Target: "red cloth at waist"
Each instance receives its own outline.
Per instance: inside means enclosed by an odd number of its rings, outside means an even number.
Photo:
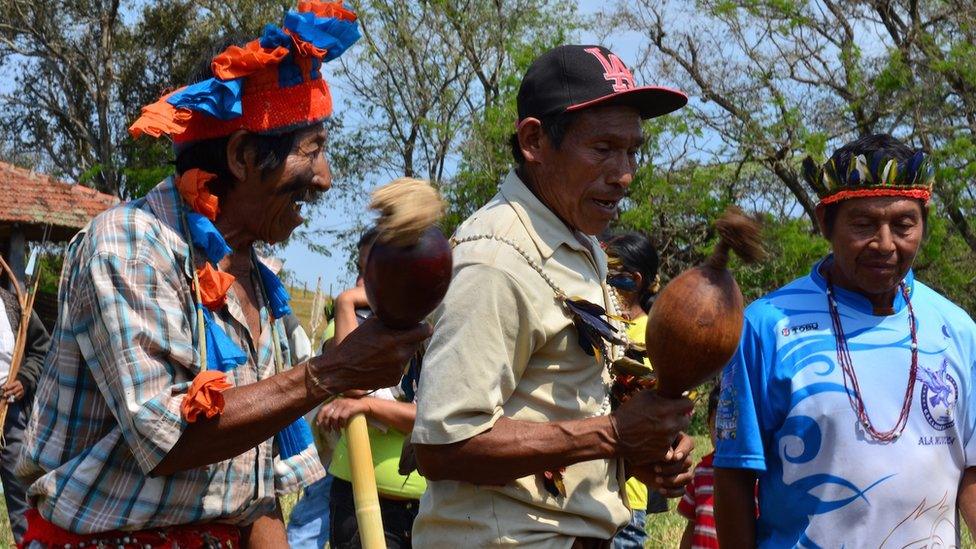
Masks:
[[[208,549],[240,547],[241,531],[238,526],[216,523],[193,524],[135,531],[113,531],[95,534],[75,534],[63,529],[40,516],[36,509],[29,509],[26,514],[27,522],[27,529],[20,547],[28,547],[31,542],[37,542],[46,547],[60,547],[70,545],[76,547],[91,545],[100,547],[99,542],[114,548],[137,549],[154,548]]]

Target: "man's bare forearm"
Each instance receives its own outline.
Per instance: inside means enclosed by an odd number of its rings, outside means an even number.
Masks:
[[[458,443],[443,445],[415,445],[421,472],[430,480],[455,480],[478,484],[501,485],[525,476],[585,461],[614,457],[616,436],[609,416],[601,416],[587,419],[557,422],[539,423],[500,418],[490,430]]]
[[[228,389],[223,392],[225,403],[223,414],[211,419],[200,419],[186,428],[177,443],[153,471],[153,475],[167,475],[229,459],[240,454],[270,438],[332,394],[337,394],[353,386],[352,379],[344,379],[339,369],[329,369],[318,385],[312,382],[305,363],[282,373],[256,383]],[[317,357],[311,360],[329,360],[324,357]]]
[[[416,351],[421,342],[430,336],[430,327],[425,322],[406,330],[391,330],[375,319],[369,319],[361,325],[344,340],[325,354],[315,357],[291,369],[249,385],[231,388],[223,392],[225,406],[221,415],[209,420],[199,420],[185,428],[179,440],[152,472],[156,475],[166,475],[218,462],[236,456],[270,438],[284,427],[327,398],[354,389],[373,389],[393,385],[402,375],[402,366]]]
[[[244,530],[244,537],[242,546],[251,549],[275,549],[288,546],[287,535],[281,512],[280,501],[271,514],[262,516]]]
[[[756,471],[743,469],[714,468],[715,485],[714,490],[714,511],[719,545],[725,549],[751,549],[755,547],[756,494]]]

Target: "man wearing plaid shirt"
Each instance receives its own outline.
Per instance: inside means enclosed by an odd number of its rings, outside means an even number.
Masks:
[[[323,400],[347,390],[387,387],[399,380],[402,368],[431,329],[426,324],[407,331],[389,330],[374,320],[363,324],[337,347],[294,367],[288,362],[288,342],[275,302],[276,277],[258,262],[251,246],[256,242],[282,242],[301,222],[301,203],[318,198],[331,184],[323,120],[331,114],[331,100],[320,72],[322,60],[334,58],[357,37],[355,16],[340,6],[312,0],[287,14],[284,30],[269,25],[260,40],[223,51],[199,81],[147,107],[130,132],[171,136],[176,144],[176,176],[163,181],[146,196],[101,214],[69,244],[59,292],[59,317],[38,390],[35,407],[18,473],[30,481],[27,547],[110,545],[114,547],[199,546],[286,546],[277,495],[302,488],[325,474],[313,448],[284,458],[279,433]],[[226,95],[207,96],[217,88],[237,93],[237,103],[220,106]],[[210,240],[200,241],[189,220],[206,226]],[[200,318],[206,318],[206,341],[201,341]],[[205,349],[208,367],[200,367]]]

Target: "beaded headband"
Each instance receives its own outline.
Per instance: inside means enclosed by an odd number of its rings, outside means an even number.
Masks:
[[[141,115],[128,130],[134,138],[146,134],[156,138],[167,134],[177,144],[227,136],[240,128],[256,134],[285,131],[323,121],[331,115],[333,106],[329,88],[321,73],[322,64],[338,57],[360,37],[355,13],[343,7],[342,1],[299,0],[297,8],[286,13],[282,27],[266,25],[260,38],[241,46],[230,46],[212,60],[213,77],[179,89],[142,108]]]
[[[820,167],[809,155],[803,161],[803,176],[820,198],[819,205],[825,205],[852,198],[887,196],[900,196],[919,199],[927,203],[930,198],[934,181],[934,168],[931,161],[923,151],[917,151],[909,159],[902,161],[887,157],[878,151],[869,158],[862,154],[851,157],[846,167],[838,166],[832,157]]]

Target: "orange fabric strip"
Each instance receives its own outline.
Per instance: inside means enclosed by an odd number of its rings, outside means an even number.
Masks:
[[[206,370],[197,374],[192,383],[181,405],[181,413],[186,422],[193,423],[201,416],[209,419],[221,414],[225,404],[222,392],[233,386],[226,379],[226,373],[213,370]]]
[[[336,18],[348,21],[356,21],[357,17],[355,13],[343,7],[343,3],[341,0],[337,2],[323,2],[319,0],[299,0],[297,10],[299,12],[309,12],[314,13],[317,17],[328,18]]]
[[[253,73],[271,66],[275,66],[290,53],[287,48],[280,46],[270,50],[260,47],[260,40],[252,40],[243,47],[232,45],[213,59],[211,67],[214,76],[222,80],[229,80],[248,76]]]
[[[186,171],[177,178],[176,185],[181,195],[194,211],[203,215],[213,221],[219,213],[218,198],[210,193],[207,183],[216,179],[216,175],[196,168],[192,168]]]
[[[287,29],[283,30],[292,40],[297,50],[301,55],[321,59],[327,54],[327,50],[318,48],[312,44],[303,40],[298,36]]]
[[[235,280],[234,275],[216,270],[208,261],[203,267],[197,270],[197,279],[200,285],[201,303],[212,311],[216,311],[222,308],[226,302],[227,293]]]
[[[927,188],[905,188],[883,187],[874,187],[870,188],[841,191],[823,198],[818,205],[826,205],[847,199],[871,197],[903,197],[919,199],[928,202],[931,196],[931,190]]]
[[[187,109],[178,109],[166,101],[172,93],[164,96],[156,102],[142,107],[140,116],[129,128],[129,133],[133,138],[137,138],[144,134],[157,138],[163,135],[177,135],[183,133],[188,127],[193,117],[193,113]]]

